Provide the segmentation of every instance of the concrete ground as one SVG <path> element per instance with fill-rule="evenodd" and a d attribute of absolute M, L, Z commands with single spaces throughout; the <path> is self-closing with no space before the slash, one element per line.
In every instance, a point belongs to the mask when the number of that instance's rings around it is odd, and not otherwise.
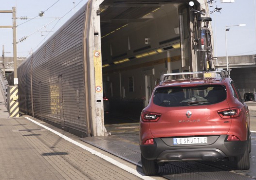
<path fill-rule="evenodd" d="M 115 124 L 121 117 L 115 117 L 114 121 L 106 125 L 106 127 L 112 135 L 104 138 L 89 138 L 81 139 L 75 136 L 34 118 L 35 122 L 51 128 L 78 142 L 83 145 L 90 148 L 119 163 L 120 167 L 110 162 L 105 160 L 93 153 L 71 143 L 57 135 L 30 121 L 24 115 L 20 118 L 10 118 L 8 113 L 5 107 L 2 95 L 0 93 L 0 162 L 1 166 L 0 171 L 0 179 L 37 180 L 73 179 L 77 180 L 84 179 L 90 179 L 94 180 L 101 179 L 119 179 L 150 179 L 150 177 L 143 176 L 141 172 L 140 152 L 138 146 L 138 119 L 132 120 L 133 123 L 128 123 L 129 119 L 120 124 Z M 253 133 L 252 141 L 251 168 L 249 171 L 232 171 L 232 165 L 228 162 L 175 162 L 167 164 L 159 169 L 160 177 L 152 177 L 155 179 L 188 180 L 223 179 L 234 179 L 239 180 L 256 179 L 256 133 Z M 247 102 L 250 110 L 251 120 L 251 131 L 256 131 L 256 102 Z M 98 149 L 99 148 L 103 149 L 107 147 L 109 153 Z M 135 174 L 128 172 L 128 168 L 134 170 Z M 126 160 L 119 159 L 120 156 L 124 156 Z M 115 152 L 120 152 L 117 158 Z M 133 164 L 129 163 L 129 159 Z"/>
<path fill-rule="evenodd" d="M 4 104 L 2 94 L 0 94 L 0 166 L 1 164 L 0 173 L 0 179 L 3 180 L 15 179 L 20 180 L 57 180 L 61 179 L 80 180 L 84 179 L 97 180 L 108 179 L 112 180 L 121 179 L 125 180 L 130 179 L 132 180 L 141 178 L 128 172 L 105 160 L 69 142 L 47 130 L 33 123 L 24 117 L 18 118 L 10 118 Z M 54 127 L 52 127 L 41 121 L 37 120 L 35 121 L 46 125 L 58 131 L 68 137 L 84 145 L 90 146 L 83 142 L 77 137 Z M 106 153 L 105 154 L 109 157 L 115 159 L 126 167 L 128 167 L 136 170 L 136 166 L 130 164 Z M 99 151 L 99 150 L 91 146 L 89 147 Z"/>

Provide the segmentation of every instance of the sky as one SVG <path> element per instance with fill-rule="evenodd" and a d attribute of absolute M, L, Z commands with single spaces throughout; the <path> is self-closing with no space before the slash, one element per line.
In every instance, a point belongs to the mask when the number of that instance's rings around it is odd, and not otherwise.
<path fill-rule="evenodd" d="M 46 40 L 68 20 L 77 11 L 86 4 L 87 0 L 0 0 L 0 10 L 11 10 L 14 6 L 17 10 L 17 45 L 18 57 L 28 57 L 33 52 L 37 50 L 43 43 Z M 212 10 L 216 7 L 222 8 L 221 12 L 217 12 L 210 14 L 213 20 L 212 23 L 214 35 L 214 56 L 226 56 L 225 35 L 225 27 L 241 24 L 246 24 L 245 28 L 236 26 L 230 28 L 230 31 L 227 32 L 227 43 L 228 41 L 227 51 L 229 56 L 256 54 L 256 0 L 237 0 L 233 3 L 221 3 L 220 0 L 215 0 L 210 8 Z M 7 57 L 11 57 L 13 52 L 12 41 L 12 29 L 6 29 L 0 28 L 0 48 L 2 53 L 2 47 L 4 44 L 5 56 Z M 8 26 L 12 25 L 12 15 L 0 13 L 0 26 Z M 43 17 L 37 17 L 41 11 L 45 11 Z M 23 17 L 27 17 L 27 20 L 22 20 Z M 28 37 L 26 39 L 20 42 L 18 42 L 26 37 Z"/>
<path fill-rule="evenodd" d="M 228 56 L 232 56 L 247 55 L 256 54 L 256 11 L 256 0 L 237 0 L 233 3 L 221 3 L 220 0 L 217 0 L 216 3 L 213 3 L 211 9 L 213 9 L 217 6 L 218 8 L 222 8 L 221 12 L 216 12 L 211 14 L 214 38 L 214 57 L 222 56 L 226 56 L 226 51 L 225 32 L 226 26 L 231 26 L 229 31 L 227 31 L 227 52 Z M 244 27 L 236 26 L 234 25 L 245 24 L 247 25 Z"/>
<path fill-rule="evenodd" d="M 16 22 L 17 26 L 17 57 L 26 57 L 30 56 L 31 52 L 35 51 L 52 35 L 73 15 L 86 4 L 87 0 L 0 0 L 0 10 L 12 10 L 12 7 L 16 7 L 16 17 L 18 18 Z M 5 57 L 12 57 L 13 47 L 12 45 L 13 41 L 13 34 L 12 29 L 0 28 L 0 53 L 2 56 L 2 47 L 4 44 Z M 0 13 L 0 26 L 12 26 L 12 14 Z M 41 17 L 38 16 L 41 11 L 44 11 L 44 15 Z M 23 20 L 24 16 L 28 18 L 27 20 Z M 28 37 L 26 39 L 20 42 L 24 37 Z"/>

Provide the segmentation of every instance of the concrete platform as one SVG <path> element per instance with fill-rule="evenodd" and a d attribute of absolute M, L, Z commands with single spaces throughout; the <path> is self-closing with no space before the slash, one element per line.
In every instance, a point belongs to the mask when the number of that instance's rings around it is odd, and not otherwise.
<path fill-rule="evenodd" d="M 33 123 L 24 117 L 18 118 L 10 118 L 3 101 L 2 95 L 0 93 L 0 166 L 1 164 L 0 173 L 0 180 L 7 180 L 11 179 L 18 180 L 61 180 L 65 179 L 80 180 L 84 179 L 93 180 L 97 180 L 108 179 L 112 180 L 121 179 L 125 180 L 130 179 L 142 179 L 137 176 L 126 171 L 86 150 L 73 144 L 51 132 Z M 88 144 L 81 142 L 79 138 L 73 135 L 51 126 L 39 120 L 34 120 L 38 122 L 54 129 L 68 137 L 87 146 Z"/>
<path fill-rule="evenodd" d="M 94 154 L 75 145 L 30 121 L 24 115 L 20 118 L 10 118 L 0 94 L 0 162 L 1 166 L 0 171 L 0 179 L 37 180 L 41 180 L 49 179 L 53 180 L 62 179 L 91 179 L 95 180 L 100 179 L 120 180 L 125 179 L 151 179 L 145 176 L 139 177 L 124 170 L 111 163 L 102 159 Z M 108 124 L 106 127 L 112 136 L 104 137 L 90 137 L 81 139 L 78 137 L 68 133 L 39 120 L 34 119 L 37 123 L 45 125 L 57 131 L 74 140 L 103 153 L 99 149 L 104 150 L 106 155 L 119 161 L 127 167 L 132 168 L 141 175 L 141 168 L 139 144 L 138 140 L 139 132 L 139 123 L 133 123 Z M 232 163 L 227 161 L 207 162 L 200 162 L 196 161 L 186 162 L 171 162 L 159 168 L 160 177 L 152 177 L 155 179 L 188 180 L 232 179 L 241 180 L 256 179 L 256 129 L 255 127 L 252 137 L 251 170 L 245 171 L 234 171 Z M 256 123 L 256 111 L 251 108 L 251 121 Z M 249 106 L 255 106 L 252 102 Z M 125 161 L 133 163 L 133 165 Z"/>

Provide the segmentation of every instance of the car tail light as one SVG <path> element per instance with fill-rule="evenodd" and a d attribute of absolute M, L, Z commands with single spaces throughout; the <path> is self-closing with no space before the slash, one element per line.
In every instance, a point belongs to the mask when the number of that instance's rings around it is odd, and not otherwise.
<path fill-rule="evenodd" d="M 240 140 L 237 136 L 233 135 L 229 135 L 227 139 L 227 141 L 240 141 Z"/>
<path fill-rule="evenodd" d="M 161 116 L 161 114 L 159 113 L 144 111 L 143 111 L 141 115 L 142 121 L 147 122 L 155 122 L 159 120 Z"/>
<path fill-rule="evenodd" d="M 241 110 L 242 109 L 236 108 L 230 108 L 228 109 L 223 109 L 218 111 L 218 115 L 219 114 L 221 118 L 235 118 L 240 116 Z"/>
<path fill-rule="evenodd" d="M 201 45 L 204 45 L 204 40 L 205 39 L 201 38 Z"/>
<path fill-rule="evenodd" d="M 144 143 L 144 145 L 153 145 L 154 143 L 154 139 L 147 139 Z"/>
<path fill-rule="evenodd" d="M 108 98 L 104 97 L 103 96 L 103 100 L 108 101 Z"/>

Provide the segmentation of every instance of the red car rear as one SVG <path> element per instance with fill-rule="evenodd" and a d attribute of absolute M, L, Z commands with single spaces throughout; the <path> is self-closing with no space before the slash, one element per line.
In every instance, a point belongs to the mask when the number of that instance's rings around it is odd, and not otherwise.
<path fill-rule="evenodd" d="M 143 170 L 146 175 L 155 175 L 158 171 L 158 164 L 170 161 L 199 160 L 213 160 L 225 158 L 234 159 L 238 169 L 250 169 L 249 155 L 251 147 L 249 111 L 247 106 L 243 102 L 238 91 L 236 89 L 232 80 L 227 76 L 225 72 L 214 72 L 208 73 L 198 72 L 196 73 L 185 73 L 167 74 L 162 77 L 162 82 L 155 88 L 148 106 L 141 112 L 140 131 L 140 139 L 141 157 Z M 181 76 L 183 78 L 176 80 L 166 80 L 167 77 Z"/>

